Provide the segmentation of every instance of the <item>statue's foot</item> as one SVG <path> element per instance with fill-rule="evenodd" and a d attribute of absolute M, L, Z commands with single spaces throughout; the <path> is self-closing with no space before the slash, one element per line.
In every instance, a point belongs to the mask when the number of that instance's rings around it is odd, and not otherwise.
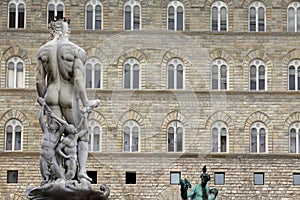
<path fill-rule="evenodd" d="M 108 186 L 104 185 L 100 185 L 99 192 L 100 193 L 99 198 L 102 199 L 108 199 L 108 197 L 110 194 L 110 190 Z"/>
<path fill-rule="evenodd" d="M 79 181 L 82 177 L 83 178 L 91 182 L 92 182 L 92 178 L 91 178 L 85 173 L 79 173 L 78 176 Z"/>
<path fill-rule="evenodd" d="M 47 182 L 48 184 L 48 180 L 45 180 L 41 181 L 40 187 L 41 186 L 42 186 L 46 184 Z"/>

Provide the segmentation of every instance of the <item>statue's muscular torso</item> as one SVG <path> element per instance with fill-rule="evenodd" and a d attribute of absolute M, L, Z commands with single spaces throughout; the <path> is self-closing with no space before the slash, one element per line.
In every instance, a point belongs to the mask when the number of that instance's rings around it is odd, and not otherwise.
<path fill-rule="evenodd" d="M 67 42 L 60 42 L 58 45 L 57 56 L 58 64 L 58 68 L 60 76 L 61 82 L 61 90 L 64 90 L 68 92 L 61 92 L 59 98 L 60 106 L 68 108 L 72 108 L 73 104 L 72 103 L 72 99 L 77 98 L 77 94 L 75 93 L 74 92 L 74 78 L 77 78 L 74 76 L 75 68 L 77 67 L 81 68 L 83 73 L 84 72 L 83 68 L 86 54 L 84 50 L 73 43 L 69 41 Z M 71 94 L 72 96 L 69 95 Z"/>
<path fill-rule="evenodd" d="M 39 70 L 42 77 L 38 77 L 41 79 L 45 79 L 47 77 L 46 83 L 47 89 L 45 95 L 44 93 L 44 98 L 46 102 L 49 106 L 57 106 L 59 102 L 59 96 L 57 92 L 57 90 L 60 86 L 60 82 L 58 73 L 57 62 L 57 46 L 56 48 L 57 39 L 54 39 L 44 45 L 39 49 L 38 56 L 38 62 L 40 62 L 40 65 L 38 65 Z"/>

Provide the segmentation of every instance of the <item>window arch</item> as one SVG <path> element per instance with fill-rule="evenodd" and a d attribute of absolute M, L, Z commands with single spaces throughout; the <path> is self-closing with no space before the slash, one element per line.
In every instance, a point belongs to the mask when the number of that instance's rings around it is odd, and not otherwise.
<path fill-rule="evenodd" d="M 178 1 L 173 1 L 169 3 L 167 8 L 168 30 L 184 30 L 184 7 L 182 3 Z"/>
<path fill-rule="evenodd" d="M 56 17 L 60 19 L 62 19 L 64 16 L 64 3 L 60 0 L 50 0 L 48 3 L 47 9 L 48 17 L 47 15 L 48 21 L 47 19 L 48 23 L 49 23 L 54 20 L 55 16 Z"/>
<path fill-rule="evenodd" d="M 211 30 L 214 31 L 227 31 L 228 23 L 228 11 L 227 7 L 225 3 L 221 1 L 216 1 L 218 2 L 214 2 L 211 7 Z"/>
<path fill-rule="evenodd" d="M 5 128 L 5 150 L 8 151 L 18 151 L 22 150 L 22 138 L 23 128 L 22 124 L 19 120 L 15 119 L 11 119 L 6 123 Z"/>
<path fill-rule="evenodd" d="M 266 21 L 266 10 L 264 4 L 263 4 L 260 2 L 253 2 L 249 7 L 249 31 L 259 32 L 264 31 L 265 31 Z"/>
<path fill-rule="evenodd" d="M 265 64 L 263 61 L 259 60 L 253 60 L 250 64 L 249 80 L 250 90 L 265 90 L 266 88 L 266 71 Z"/>
<path fill-rule="evenodd" d="M 218 121 L 214 123 L 211 128 L 211 142 L 212 152 L 227 152 L 228 136 L 228 130 L 227 126 L 224 122 L 220 121 Z"/>
<path fill-rule="evenodd" d="M 97 30 L 95 29 L 101 30 L 103 26 L 102 24 L 103 22 L 103 9 L 102 5 L 100 1 L 90 0 L 86 5 L 86 29 L 90 29 Z"/>
<path fill-rule="evenodd" d="M 101 144 L 102 132 L 102 128 L 99 123 L 95 120 L 89 120 L 89 126 L 90 130 L 89 139 L 88 150 L 92 152 L 96 152 L 101 151 Z"/>
<path fill-rule="evenodd" d="M 141 27 L 141 6 L 139 2 L 135 1 L 128 1 L 124 6 L 124 28 L 125 30 L 129 30 L 140 29 Z"/>
<path fill-rule="evenodd" d="M 300 122 L 296 122 L 292 123 L 289 129 L 290 143 L 290 153 L 299 153 L 300 151 L 299 146 L 300 148 Z"/>
<path fill-rule="evenodd" d="M 137 122 L 132 120 L 130 120 L 125 123 L 123 127 L 123 151 L 126 152 L 135 152 L 139 151 L 139 144 L 140 128 Z"/>
<path fill-rule="evenodd" d="M 124 83 L 124 88 L 127 89 L 139 89 L 140 87 L 140 64 L 138 60 L 134 58 L 128 58 L 124 63 L 124 77 L 123 75 Z"/>
<path fill-rule="evenodd" d="M 183 124 L 179 121 L 171 121 L 168 126 L 167 129 L 167 134 L 168 148 L 168 152 L 182 152 L 183 150 L 183 139 L 184 131 Z"/>
<path fill-rule="evenodd" d="M 25 28 L 26 12 L 26 6 L 24 0 L 12 0 L 8 5 L 8 13 L 9 11 L 8 18 L 8 28 Z"/>
<path fill-rule="evenodd" d="M 300 3 L 298 2 L 293 2 L 289 4 L 287 10 L 287 16 L 288 26 L 287 28 L 288 32 L 299 32 L 300 30 Z"/>
<path fill-rule="evenodd" d="M 172 58 L 167 64 L 167 79 L 168 89 L 183 89 L 184 87 L 184 67 L 183 63 L 180 59 L 176 58 Z"/>
<path fill-rule="evenodd" d="M 216 90 L 227 90 L 228 86 L 227 85 L 228 81 L 228 77 L 227 62 L 222 59 L 217 59 L 213 61 L 211 67 L 211 89 Z"/>
<path fill-rule="evenodd" d="M 102 88 L 102 67 L 99 59 L 95 57 L 94 57 L 87 59 L 85 66 L 86 64 L 86 88 Z"/>
<path fill-rule="evenodd" d="M 24 86 L 24 62 L 21 58 L 17 57 L 11 57 L 7 62 L 7 72 L 6 79 L 7 77 L 6 86 L 9 88 L 23 88 Z"/>
<path fill-rule="evenodd" d="M 288 66 L 288 74 L 289 84 L 288 86 L 289 90 L 299 90 L 300 88 L 300 60 L 294 60 L 290 62 Z"/>
<path fill-rule="evenodd" d="M 265 153 L 267 150 L 267 130 L 265 124 L 264 124 L 261 122 L 255 122 L 251 125 L 250 130 L 250 144 L 251 152 L 254 153 Z"/>

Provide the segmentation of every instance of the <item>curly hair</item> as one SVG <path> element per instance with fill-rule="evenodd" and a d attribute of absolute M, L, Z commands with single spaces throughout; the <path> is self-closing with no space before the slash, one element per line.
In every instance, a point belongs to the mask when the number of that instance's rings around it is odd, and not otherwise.
<path fill-rule="evenodd" d="M 62 18 L 62 19 L 55 17 L 55 19 L 48 24 L 48 28 L 50 33 L 50 37 L 53 39 L 55 35 L 56 34 L 60 34 L 58 35 L 64 34 L 68 36 L 70 35 L 70 30 L 68 25 L 69 25 L 71 20 L 66 18 Z"/>

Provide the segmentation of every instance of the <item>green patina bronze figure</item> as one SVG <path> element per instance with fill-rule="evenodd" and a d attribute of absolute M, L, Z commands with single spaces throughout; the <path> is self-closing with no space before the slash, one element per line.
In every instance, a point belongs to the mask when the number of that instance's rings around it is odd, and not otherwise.
<path fill-rule="evenodd" d="M 215 200 L 218 194 L 218 190 L 214 188 L 212 190 L 207 184 L 207 183 L 210 179 L 210 175 L 207 172 L 206 166 L 204 166 L 202 170 L 203 172 L 200 177 L 201 179 L 201 183 L 195 185 L 192 188 L 190 183 L 187 179 L 181 180 L 180 179 L 181 191 L 181 197 L 183 200 L 187 200 L 189 198 L 192 200 Z"/>

